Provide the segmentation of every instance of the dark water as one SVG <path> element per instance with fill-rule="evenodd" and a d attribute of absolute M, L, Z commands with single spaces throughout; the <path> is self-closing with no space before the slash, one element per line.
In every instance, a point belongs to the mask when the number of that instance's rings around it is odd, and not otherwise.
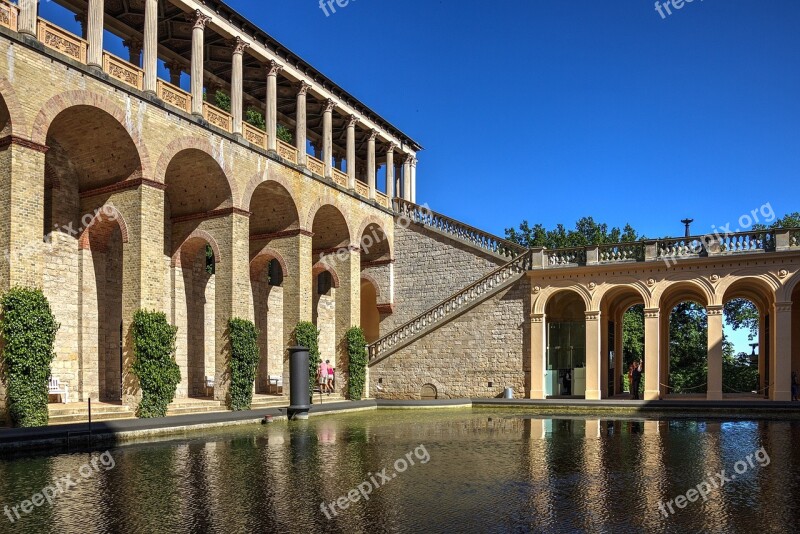
<path fill-rule="evenodd" d="M 12 523 L 4 512 L 0 517 L 0 532 L 559 532 L 793 532 L 800 517 L 800 422 L 765 421 L 536 419 L 519 412 L 475 410 L 441 412 L 399 411 L 360 412 L 293 423 L 282 422 L 186 436 L 181 439 L 113 448 L 103 457 L 87 452 L 0 460 L 0 506 L 14 507 L 63 476 L 78 484 L 31 511 Z M 343 504 L 349 491 L 357 502 L 330 512 L 330 503 L 340 498 Z M 679 495 L 697 498 L 680 509 L 674 501 Z M 706 492 L 707 501 L 686 491 L 699 486 Z M 328 502 L 328 518 L 320 505 Z M 665 505 L 672 499 L 674 514 Z M 370 500 L 358 493 L 359 484 Z"/>

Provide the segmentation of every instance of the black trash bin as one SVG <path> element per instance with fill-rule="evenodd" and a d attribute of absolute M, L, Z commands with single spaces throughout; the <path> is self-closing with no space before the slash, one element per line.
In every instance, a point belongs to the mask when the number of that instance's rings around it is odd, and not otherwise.
<path fill-rule="evenodd" d="M 310 408 L 309 360 L 309 349 L 302 347 L 289 347 L 290 359 L 290 404 L 287 415 L 291 419 L 307 419 Z"/>

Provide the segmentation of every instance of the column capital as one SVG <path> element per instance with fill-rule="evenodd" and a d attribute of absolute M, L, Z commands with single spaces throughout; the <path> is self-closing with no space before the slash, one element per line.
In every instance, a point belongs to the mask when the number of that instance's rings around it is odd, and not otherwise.
<path fill-rule="evenodd" d="M 323 103 L 323 112 L 326 113 L 332 113 L 335 107 L 336 107 L 336 103 L 333 99 L 327 98 Z"/>
<path fill-rule="evenodd" d="M 601 316 L 601 312 L 596 310 L 591 310 L 593 311 L 586 311 L 585 314 L 586 321 L 599 321 Z"/>
<path fill-rule="evenodd" d="M 130 50 L 136 50 L 141 51 L 143 47 L 143 40 L 137 37 L 132 37 L 122 41 L 123 46 L 124 46 Z"/>
<path fill-rule="evenodd" d="M 170 61 L 164 62 L 164 66 L 167 70 L 171 71 L 182 72 L 186 70 L 186 66 L 177 60 Z"/>
<path fill-rule="evenodd" d="M 401 163 L 411 165 L 411 162 L 413 158 L 410 154 L 405 153 L 401 152 L 400 158 L 399 158 Z"/>
<path fill-rule="evenodd" d="M 353 114 L 348 117 L 348 121 L 347 126 L 349 128 L 355 128 L 358 124 L 360 121 L 360 117 L 354 114 Z"/>
<path fill-rule="evenodd" d="M 645 318 L 659 318 L 660 316 L 660 309 L 658 308 L 648 308 L 644 309 L 644 314 Z"/>
<path fill-rule="evenodd" d="M 393 154 L 395 150 L 399 148 L 396 144 L 392 142 L 391 144 L 390 142 L 387 148 L 387 154 Z"/>
<path fill-rule="evenodd" d="M 787 302 L 776 302 L 774 306 L 776 313 L 792 313 L 793 303 L 791 300 Z"/>
<path fill-rule="evenodd" d="M 530 318 L 530 322 L 534 324 L 540 324 L 545 322 L 546 316 L 544 313 L 531 313 Z"/>
<path fill-rule="evenodd" d="M 721 316 L 723 315 L 724 307 L 723 305 L 710 305 L 706 307 L 706 311 L 708 316 Z"/>
<path fill-rule="evenodd" d="M 277 76 L 284 68 L 281 64 L 274 60 L 270 60 L 266 65 L 267 75 L 269 77 L 273 76 Z"/>
<path fill-rule="evenodd" d="M 233 50 L 233 54 L 243 54 L 246 49 L 250 47 L 250 44 L 246 42 L 240 37 L 236 35 L 229 43 Z"/>
<path fill-rule="evenodd" d="M 416 157 L 410 156 L 411 160 L 410 162 L 412 167 L 414 168 L 418 165 L 417 164 L 418 161 Z"/>
<path fill-rule="evenodd" d="M 368 140 L 374 142 L 376 139 L 379 133 L 376 129 L 371 129 L 369 135 L 369 136 Z"/>
<path fill-rule="evenodd" d="M 206 24 L 211 21 L 211 17 L 204 14 L 201 10 L 197 9 L 192 13 L 185 15 L 188 21 L 193 24 L 193 29 L 205 29 Z"/>
<path fill-rule="evenodd" d="M 306 96 L 311 85 L 304 80 L 301 80 L 298 86 L 298 96 Z"/>

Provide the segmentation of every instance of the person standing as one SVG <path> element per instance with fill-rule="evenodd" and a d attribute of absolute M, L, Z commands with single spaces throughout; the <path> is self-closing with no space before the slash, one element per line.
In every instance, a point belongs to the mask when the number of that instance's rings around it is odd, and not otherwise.
<path fill-rule="evenodd" d="M 632 394 L 634 400 L 639 400 L 639 394 L 640 386 L 642 371 L 642 363 L 637 359 L 634 363 L 634 367 L 632 373 Z"/>
<path fill-rule="evenodd" d="M 325 393 L 327 390 L 328 379 L 329 373 L 329 365 L 324 360 L 320 365 L 318 369 L 317 376 L 317 380 L 320 389 L 320 393 Z"/>

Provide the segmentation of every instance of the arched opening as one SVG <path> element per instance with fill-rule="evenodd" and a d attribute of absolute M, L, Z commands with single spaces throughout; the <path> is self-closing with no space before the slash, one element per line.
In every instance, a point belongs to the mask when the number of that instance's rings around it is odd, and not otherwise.
<path fill-rule="evenodd" d="M 0 94 L 0 138 L 4 138 L 7 136 L 12 134 L 12 123 L 10 113 L 4 98 Z"/>
<path fill-rule="evenodd" d="M 284 375 L 285 347 L 289 345 L 293 326 L 286 318 L 288 307 L 284 306 L 284 281 L 288 286 L 288 296 L 299 282 L 288 271 L 282 253 L 288 258 L 296 257 L 299 223 L 298 212 L 294 201 L 286 188 L 275 181 L 265 181 L 256 187 L 250 201 L 250 243 L 252 299 L 254 320 L 259 332 L 259 344 L 260 358 L 256 376 L 255 393 L 268 394 L 274 391 L 277 378 Z"/>
<path fill-rule="evenodd" d="M 767 333 L 770 320 L 770 311 L 774 303 L 773 290 L 763 281 L 755 279 L 740 279 L 726 290 L 724 297 L 724 319 L 725 337 L 723 359 L 722 382 L 724 396 L 735 398 L 769 397 L 767 380 L 770 358 L 770 346 Z"/>
<path fill-rule="evenodd" d="M 133 289 L 124 275 L 127 250 L 126 226 L 115 206 L 125 204 L 120 197 L 124 192 L 116 193 L 101 189 L 141 175 L 141 163 L 137 148 L 127 132 L 111 114 L 93 106 L 79 105 L 65 109 L 54 118 L 48 128 L 46 143 L 49 149 L 45 156 L 43 236 L 45 255 L 43 289 L 61 326 L 55 344 L 56 359 L 52 366 L 53 376 L 80 393 L 80 400 L 91 398 L 112 402 L 122 400 L 127 364 L 123 355 L 125 314 L 134 310 L 124 310 L 125 294 Z"/>
<path fill-rule="evenodd" d="M 377 289 L 371 280 L 362 278 L 361 283 L 361 324 L 367 343 L 372 343 L 378 340 L 380 336 L 380 316 L 377 306 Z"/>
<path fill-rule="evenodd" d="M 314 235 L 312 241 L 313 257 L 316 262 L 312 272 L 314 283 L 312 313 L 314 322 L 320 332 L 319 343 L 322 360 L 329 360 L 335 368 L 338 362 L 337 354 L 340 340 L 352 323 L 346 304 L 355 304 L 344 300 L 344 305 L 336 300 L 338 292 L 352 293 L 350 284 L 359 284 L 359 280 L 351 280 L 349 275 L 346 279 L 348 286 L 340 289 L 340 278 L 352 272 L 350 268 L 351 255 L 349 230 L 345 218 L 339 210 L 331 205 L 324 205 L 316 213 L 313 220 L 312 231 Z"/>
<path fill-rule="evenodd" d="M 586 305 L 581 296 L 572 291 L 561 291 L 550 297 L 546 308 L 547 326 L 545 386 L 546 397 L 572 396 L 577 397 L 586 396 Z"/>
<path fill-rule="evenodd" d="M 709 378 L 709 327 L 706 296 L 698 287 L 690 284 L 677 283 L 669 289 L 667 295 L 662 298 L 661 331 L 665 333 L 662 340 L 661 362 L 662 368 L 662 395 L 705 397 L 708 392 Z"/>
<path fill-rule="evenodd" d="M 791 324 L 792 340 L 792 363 L 791 367 L 793 375 L 797 372 L 798 378 L 798 383 L 800 383 L 800 282 L 794 288 L 791 296 L 792 308 L 792 320 Z M 765 332 L 764 339 L 765 344 L 768 342 L 769 336 L 768 332 Z M 793 385 L 793 392 L 796 392 L 800 397 L 800 386 L 797 387 L 798 391 L 795 391 Z"/>
<path fill-rule="evenodd" d="M 604 385 L 609 397 L 617 395 L 633 396 L 631 375 L 634 362 L 644 362 L 644 299 L 636 289 L 628 286 L 611 289 L 603 298 L 602 315 L 602 331 L 605 337 L 602 345 Z M 640 399 L 645 380 L 641 379 L 639 397 Z"/>
<path fill-rule="evenodd" d="M 171 321 L 178 329 L 176 345 L 176 360 L 181 370 L 181 382 L 176 393 L 176 398 L 205 397 L 211 393 L 207 387 L 209 379 L 216 380 L 217 338 L 223 328 L 218 320 L 225 320 L 217 312 L 216 282 L 221 270 L 227 270 L 229 258 L 221 257 L 214 235 L 224 235 L 230 222 L 218 211 L 231 205 L 231 193 L 227 178 L 217 162 L 208 154 L 198 149 L 191 148 L 180 151 L 170 160 L 165 173 L 165 184 L 164 253 L 171 261 L 169 285 L 172 294 Z"/>

